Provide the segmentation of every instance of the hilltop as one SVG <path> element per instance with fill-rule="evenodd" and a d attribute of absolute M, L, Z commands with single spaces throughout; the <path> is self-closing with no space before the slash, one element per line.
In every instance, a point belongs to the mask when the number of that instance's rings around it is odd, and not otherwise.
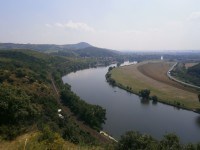
<path fill-rule="evenodd" d="M 27 49 L 43 52 L 59 51 L 68 50 L 72 50 L 85 48 L 89 47 L 93 47 L 93 46 L 85 42 L 79 42 L 81 43 L 73 44 L 58 45 L 54 44 L 26 44 L 10 43 L 0 43 L 0 49 Z"/>
<path fill-rule="evenodd" d="M 58 45 L 54 44 L 25 44 L 7 43 L 0 43 L 0 50 L 13 49 L 28 49 L 45 53 L 52 53 L 55 55 L 65 56 L 69 56 L 92 57 L 114 57 L 118 56 L 120 52 L 117 51 L 104 48 L 99 48 L 91 45 L 85 42 L 79 42 L 81 43 L 73 44 Z"/>

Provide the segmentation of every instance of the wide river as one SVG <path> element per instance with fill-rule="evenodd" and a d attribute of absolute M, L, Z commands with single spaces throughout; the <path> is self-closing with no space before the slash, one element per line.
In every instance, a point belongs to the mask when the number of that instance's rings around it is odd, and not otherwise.
<path fill-rule="evenodd" d="M 118 138 L 127 131 L 133 130 L 152 135 L 154 138 L 161 139 L 165 133 L 175 133 L 179 136 L 182 143 L 195 143 L 200 141 L 200 114 L 194 113 L 195 112 L 180 109 L 160 103 L 154 104 L 153 105 L 151 101 L 148 103 L 141 101 L 137 95 L 131 94 L 117 87 L 112 87 L 106 82 L 105 75 L 108 71 L 108 67 L 100 67 L 96 68 L 92 68 L 83 70 L 68 74 L 62 78 L 64 83 L 67 83 L 71 85 L 72 91 L 76 93 L 79 97 L 89 103 L 93 104 L 97 104 L 101 106 L 106 109 L 106 115 L 107 119 L 105 124 L 103 126 L 103 130 L 109 132 L 113 137 Z"/>

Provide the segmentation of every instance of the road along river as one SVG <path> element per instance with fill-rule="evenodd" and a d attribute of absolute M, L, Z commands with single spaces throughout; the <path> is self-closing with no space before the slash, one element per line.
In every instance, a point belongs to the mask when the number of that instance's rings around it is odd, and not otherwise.
<path fill-rule="evenodd" d="M 106 115 L 107 119 L 105 124 L 102 129 L 107 132 L 115 138 L 117 139 L 123 134 L 127 131 L 131 130 L 138 131 L 142 133 L 147 133 L 158 139 L 162 138 L 164 134 L 169 133 L 175 133 L 179 136 L 182 143 L 195 143 L 200 141 L 200 114 L 195 113 L 191 111 L 184 110 L 175 108 L 175 107 L 163 104 L 162 103 L 152 104 L 152 101 L 146 102 L 141 101 L 137 95 L 131 94 L 117 87 L 112 87 L 106 82 L 105 75 L 108 71 L 108 67 L 100 67 L 96 68 L 92 68 L 79 71 L 63 76 L 63 82 L 71 85 L 72 91 L 76 93 L 79 97 L 89 103 L 94 104 L 98 104 L 106 109 Z"/>

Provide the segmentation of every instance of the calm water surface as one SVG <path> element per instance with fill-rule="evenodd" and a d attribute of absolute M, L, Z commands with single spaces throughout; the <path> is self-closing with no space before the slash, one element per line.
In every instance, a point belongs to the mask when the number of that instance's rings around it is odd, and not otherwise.
<path fill-rule="evenodd" d="M 160 139 L 164 134 L 169 133 L 175 133 L 179 136 L 182 143 L 188 143 L 190 142 L 195 143 L 200 141 L 200 114 L 185 110 L 178 110 L 177 108 L 159 103 L 153 105 L 152 102 L 146 103 L 142 102 L 137 95 L 131 94 L 117 87 L 112 87 L 106 82 L 105 75 L 108 71 L 108 67 L 100 67 L 98 68 L 87 69 L 73 73 L 67 75 L 62 78 L 64 82 L 70 84 L 72 87 L 72 91 L 74 92 L 84 100 L 89 103 L 94 104 L 98 104 L 106 109 L 106 115 L 107 119 L 105 124 L 103 127 L 104 131 L 106 131 L 116 138 L 118 138 L 127 131 L 131 130 L 138 131 L 142 133 L 147 133 L 158 139 Z"/>

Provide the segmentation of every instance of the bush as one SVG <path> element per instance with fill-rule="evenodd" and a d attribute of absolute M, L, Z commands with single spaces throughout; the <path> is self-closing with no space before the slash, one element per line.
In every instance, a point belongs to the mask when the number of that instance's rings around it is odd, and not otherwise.
<path fill-rule="evenodd" d="M 139 93 L 139 96 L 143 98 L 143 99 L 147 99 L 148 100 L 149 99 L 150 91 L 151 90 L 145 89 L 143 91 L 142 89 Z"/>
<path fill-rule="evenodd" d="M 152 98 L 150 98 L 154 101 L 152 102 L 157 102 L 158 100 L 157 96 L 153 95 L 155 96 L 152 96 Z"/>
<path fill-rule="evenodd" d="M 151 136 L 147 135 L 143 135 L 138 132 L 130 131 L 121 136 L 120 140 L 119 140 L 117 145 L 115 149 L 118 150 L 145 150 L 156 149 L 154 148 L 158 147 L 157 141 L 152 138 Z"/>

